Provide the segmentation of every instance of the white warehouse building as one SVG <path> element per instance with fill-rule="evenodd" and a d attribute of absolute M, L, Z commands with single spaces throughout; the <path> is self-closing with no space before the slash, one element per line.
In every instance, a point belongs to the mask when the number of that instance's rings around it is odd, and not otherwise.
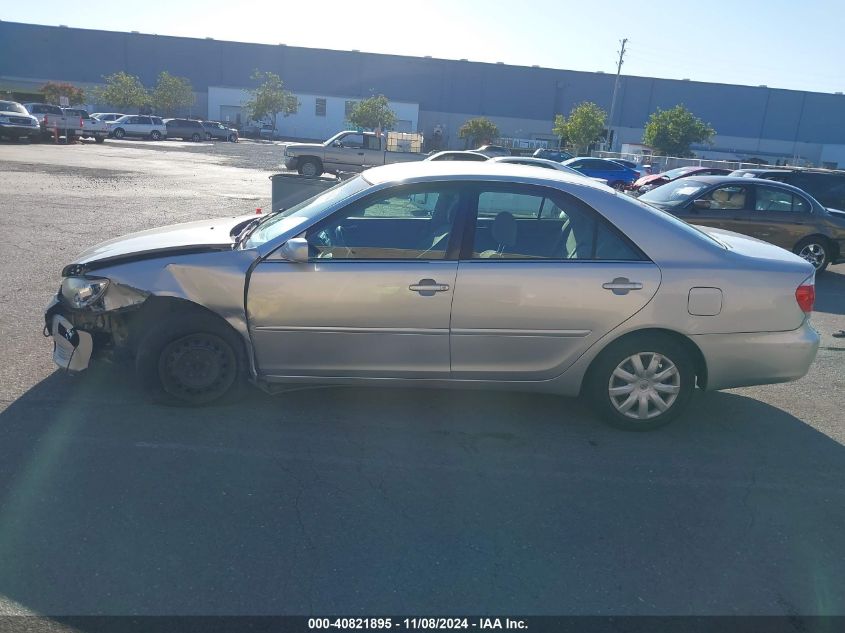
<path fill-rule="evenodd" d="M 326 96 L 311 94 L 294 93 L 299 102 L 299 107 L 296 113 L 285 116 L 278 114 L 276 124 L 277 134 L 286 138 L 307 139 L 327 139 L 339 131 L 349 127 L 348 118 L 351 110 L 360 98 Z M 250 120 L 243 105 L 250 99 L 250 94 L 247 90 L 229 87 L 208 86 L 208 118 L 230 123 L 240 128 Z M 418 130 L 419 104 L 394 101 L 389 101 L 390 107 L 396 115 L 397 119 L 394 129 L 400 132 L 412 132 Z"/>

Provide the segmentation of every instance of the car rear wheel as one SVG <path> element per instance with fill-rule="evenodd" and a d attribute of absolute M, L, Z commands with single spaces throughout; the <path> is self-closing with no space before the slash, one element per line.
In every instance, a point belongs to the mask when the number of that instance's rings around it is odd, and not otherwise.
<path fill-rule="evenodd" d="M 800 241 L 794 248 L 794 252 L 813 265 L 817 273 L 821 273 L 827 268 L 829 261 L 830 246 L 825 238 L 818 236 L 811 236 Z"/>
<path fill-rule="evenodd" d="M 150 136 L 153 141 L 157 141 L 161 140 L 162 136 L 160 132 L 157 130 L 153 130 Z"/>
<path fill-rule="evenodd" d="M 238 336 L 230 327 L 213 316 L 191 312 L 172 319 L 156 327 L 139 345 L 136 360 L 136 370 L 146 392 L 155 401 L 173 405 L 198 406 L 233 400 L 242 395 L 246 382 L 246 358 L 243 345 Z"/>
<path fill-rule="evenodd" d="M 203 139 L 201 139 L 201 135 L 199 133 L 195 133 L 191 136 L 191 140 L 194 142 L 199 142 Z"/>
<path fill-rule="evenodd" d="M 232 143 L 237 142 L 237 136 L 233 134 L 230 134 L 227 140 Z"/>
<path fill-rule="evenodd" d="M 120 139 L 124 138 L 125 134 L 125 130 L 121 128 L 117 128 L 113 131 L 113 135 L 115 139 Z"/>
<path fill-rule="evenodd" d="M 307 159 L 300 162 L 298 169 L 299 174 L 306 177 L 316 177 L 321 175 L 323 170 L 318 161 L 311 159 Z"/>
<path fill-rule="evenodd" d="M 588 387 L 589 395 L 597 411 L 609 424 L 623 430 L 636 431 L 651 430 L 666 425 L 678 416 L 688 404 L 694 390 L 696 377 L 693 360 L 687 350 L 671 337 L 656 334 L 629 337 L 611 346 L 600 355 L 591 370 Z"/>

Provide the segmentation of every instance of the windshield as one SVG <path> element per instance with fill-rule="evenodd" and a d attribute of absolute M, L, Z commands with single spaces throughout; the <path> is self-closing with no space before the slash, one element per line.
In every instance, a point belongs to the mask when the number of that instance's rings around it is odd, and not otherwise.
<path fill-rule="evenodd" d="M 15 102 L 5 101 L 0 101 L 0 110 L 10 112 L 14 112 L 22 114 L 27 114 L 26 110 L 19 104 Z"/>
<path fill-rule="evenodd" d="M 371 186 L 363 177 L 358 176 L 341 183 L 315 196 L 279 213 L 269 215 L 253 232 L 245 243 L 244 248 L 254 248 L 271 240 L 320 214 L 332 204 L 349 197 Z"/>
<path fill-rule="evenodd" d="M 676 180 L 656 188 L 642 195 L 639 199 L 648 203 L 664 207 L 677 207 L 683 205 L 702 191 L 706 189 L 709 185 L 706 183 L 685 178 L 685 179 Z"/>
<path fill-rule="evenodd" d="M 689 234 L 693 234 L 700 239 L 705 239 L 718 245 L 722 248 L 728 249 L 726 245 L 709 234 L 679 218 L 667 211 L 656 206 L 649 205 L 641 202 L 645 197 L 634 198 L 627 196 L 623 196 L 623 199 L 629 200 L 649 212 L 659 214 L 667 221 L 673 224 Z M 661 189 L 669 185 L 664 185 Z"/>
<path fill-rule="evenodd" d="M 661 176 L 665 177 L 670 180 L 673 180 L 681 177 L 690 171 L 690 167 L 680 167 L 664 172 Z"/>

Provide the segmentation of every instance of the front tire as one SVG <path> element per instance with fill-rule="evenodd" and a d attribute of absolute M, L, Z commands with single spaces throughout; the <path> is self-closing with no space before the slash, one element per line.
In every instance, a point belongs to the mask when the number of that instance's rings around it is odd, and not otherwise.
<path fill-rule="evenodd" d="M 98 143 L 104 143 L 105 139 L 105 137 L 101 135 L 99 135 L 95 137 L 95 142 Z"/>
<path fill-rule="evenodd" d="M 635 335 L 613 344 L 601 353 L 591 370 L 587 390 L 594 407 L 604 420 L 614 427 L 628 431 L 648 431 L 664 426 L 680 415 L 689 403 L 695 387 L 696 375 L 694 362 L 686 348 L 669 336 L 654 335 Z"/>
<path fill-rule="evenodd" d="M 124 138 L 125 136 L 125 130 L 121 128 L 116 128 L 113 132 L 114 139 L 115 138 L 119 140 Z"/>
<path fill-rule="evenodd" d="M 136 371 L 144 389 L 153 401 L 179 406 L 200 406 L 234 400 L 241 396 L 245 387 L 247 362 L 243 344 L 236 333 L 227 325 L 211 315 L 192 312 L 182 314 L 158 326 L 139 343 L 136 359 Z"/>
<path fill-rule="evenodd" d="M 813 265 L 817 273 L 821 273 L 826 269 L 829 264 L 830 256 L 830 246 L 827 240 L 820 236 L 816 237 L 811 236 L 800 241 L 792 251 Z"/>
<path fill-rule="evenodd" d="M 322 167 L 318 161 L 313 159 L 306 159 L 301 161 L 298 167 L 298 173 L 303 176 L 311 178 L 320 176 L 323 172 Z"/>

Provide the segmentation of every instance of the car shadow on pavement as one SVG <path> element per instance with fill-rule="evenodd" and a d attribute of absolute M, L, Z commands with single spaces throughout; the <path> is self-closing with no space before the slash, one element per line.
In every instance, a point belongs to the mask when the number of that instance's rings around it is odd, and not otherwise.
<path fill-rule="evenodd" d="M 845 531 L 845 447 L 779 408 L 733 393 L 696 394 L 689 416 L 653 433 L 623 433 L 598 423 L 580 401 L 536 394 L 338 388 L 300 391 L 271 397 L 257 390 L 238 405 L 199 409 L 169 408 L 145 403 L 127 375 L 101 368 L 75 378 L 55 372 L 0 412 L 0 598 L 41 614 L 384 614 L 388 613 L 641 614 L 793 614 L 845 613 Z"/>
<path fill-rule="evenodd" d="M 815 311 L 833 314 L 845 315 L 845 269 L 840 273 L 838 269 L 843 267 L 837 267 L 837 270 L 829 270 L 822 274 L 816 276 L 816 292 Z M 845 326 L 845 322 L 841 325 Z"/>

